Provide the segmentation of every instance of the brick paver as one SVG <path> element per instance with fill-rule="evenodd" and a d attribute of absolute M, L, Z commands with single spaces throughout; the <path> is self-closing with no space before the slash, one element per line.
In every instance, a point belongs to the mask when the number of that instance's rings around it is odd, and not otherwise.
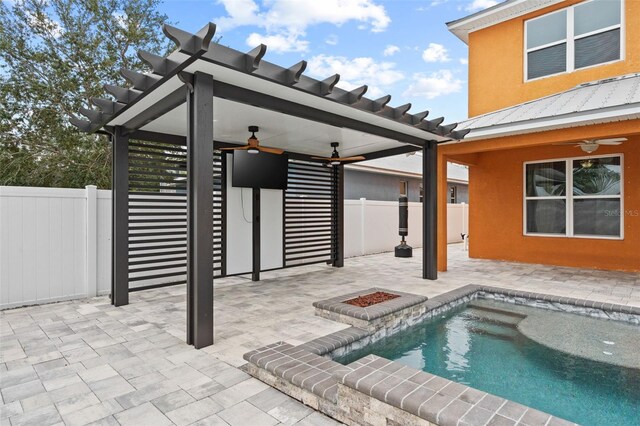
<path fill-rule="evenodd" d="M 334 421 L 308 409 L 239 370 L 244 353 L 277 341 L 284 341 L 295 346 L 349 327 L 314 315 L 313 302 L 373 287 L 379 287 L 432 297 L 468 284 L 497 286 L 640 307 L 640 275 L 636 274 L 467 259 L 460 245 L 450 246 L 450 269 L 435 282 L 421 279 L 421 251 L 416 249 L 412 259 L 399 259 L 388 253 L 345 260 L 345 268 L 336 269 L 323 265 L 310 266 L 264 273 L 262 281 L 253 283 L 246 277 L 232 277 L 215 281 L 215 345 L 199 351 L 185 344 L 185 287 L 181 286 L 131 293 L 130 305 L 114 309 L 106 296 L 81 300 L 8 310 L 0 312 L 0 423 L 45 425 L 61 423 L 79 425 L 97 422 L 104 424 L 245 424 L 250 416 L 263 424 L 333 425 Z"/>

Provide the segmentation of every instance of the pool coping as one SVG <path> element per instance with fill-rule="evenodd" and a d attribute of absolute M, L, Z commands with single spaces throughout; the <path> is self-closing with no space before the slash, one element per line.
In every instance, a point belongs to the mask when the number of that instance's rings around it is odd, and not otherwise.
<path fill-rule="evenodd" d="M 501 300 L 513 303 L 601 318 L 640 324 L 640 308 L 631 306 L 481 285 L 467 285 L 431 298 L 377 288 L 353 293 L 314 303 L 316 314 L 323 316 L 323 311 L 331 314 L 330 318 L 351 324 L 350 318 L 358 320 L 363 327 L 352 326 L 295 347 L 281 342 L 244 354 L 248 364 L 244 367 L 249 373 L 326 414 L 348 424 L 375 424 L 387 421 L 411 424 L 436 425 L 515 424 L 540 425 L 570 425 L 574 423 L 480 390 L 373 355 L 368 355 L 346 366 L 337 363 L 331 359 L 369 344 L 432 316 L 438 315 L 456 306 L 478 298 Z M 406 297 L 402 303 L 396 303 L 397 310 L 390 309 L 388 305 L 367 313 L 370 320 L 364 320 L 362 312 L 353 311 L 353 306 L 341 302 L 373 291 L 384 291 Z M 392 332 L 388 333 L 380 319 L 393 318 Z M 389 304 L 398 298 L 378 304 Z M 406 304 L 409 300 L 414 301 L 414 305 Z M 331 389 L 328 396 L 325 389 Z"/>

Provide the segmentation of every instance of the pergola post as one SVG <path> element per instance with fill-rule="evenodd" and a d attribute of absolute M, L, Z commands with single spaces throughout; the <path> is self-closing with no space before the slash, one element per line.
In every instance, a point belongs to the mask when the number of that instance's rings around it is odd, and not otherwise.
<path fill-rule="evenodd" d="M 199 348 L 213 344 L 213 191 L 214 187 L 213 176 L 213 76 L 197 72 L 193 76 L 192 85 L 187 95 L 187 226 L 188 230 L 187 243 L 187 343 Z"/>
<path fill-rule="evenodd" d="M 128 271 L 128 216 L 129 166 L 129 137 L 124 135 L 122 127 L 116 126 L 111 137 L 112 143 L 112 270 L 111 293 L 111 302 L 115 307 L 129 304 Z"/>
<path fill-rule="evenodd" d="M 261 198 L 261 193 L 259 188 L 253 188 L 252 191 L 253 198 L 252 199 L 252 281 L 260 281 L 261 259 L 261 227 L 260 220 Z"/>
<path fill-rule="evenodd" d="M 333 199 L 334 207 L 333 205 L 334 215 L 333 219 L 334 233 L 334 248 L 333 267 L 344 267 L 344 165 L 341 164 L 333 167 L 333 179 L 334 189 L 333 193 L 334 201 Z"/>
<path fill-rule="evenodd" d="M 437 145 L 436 141 L 427 141 L 424 146 L 423 151 L 423 257 L 423 279 L 437 280 L 437 187 Z"/>

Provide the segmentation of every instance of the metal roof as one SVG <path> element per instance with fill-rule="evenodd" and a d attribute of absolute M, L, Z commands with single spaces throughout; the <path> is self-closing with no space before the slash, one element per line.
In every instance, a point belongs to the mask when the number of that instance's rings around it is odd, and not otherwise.
<path fill-rule="evenodd" d="M 563 92 L 471 118 L 461 123 L 458 129 L 471 130 L 465 141 L 496 137 L 592 124 L 635 119 L 640 118 L 640 73 L 636 73 L 582 84 Z"/>
<path fill-rule="evenodd" d="M 549 6 L 562 2 L 564 0 L 508 0 L 454 21 L 448 22 L 447 26 L 450 31 L 466 44 L 468 44 L 469 33 L 501 23 Z"/>
<path fill-rule="evenodd" d="M 84 132 L 93 132 L 113 126 L 122 126 L 128 131 L 138 130 L 157 131 L 169 134 L 184 132 L 178 118 L 186 114 L 177 114 L 179 108 L 184 106 L 186 88 L 190 85 L 189 77 L 197 71 L 213 75 L 221 92 L 235 88 L 256 94 L 260 93 L 272 99 L 282 99 L 309 108 L 365 123 L 371 128 L 390 129 L 385 134 L 405 135 L 413 139 L 444 141 L 463 138 L 467 131 L 457 132 L 455 123 L 442 125 L 444 118 L 427 119 L 428 111 L 409 113 L 411 103 L 395 107 L 389 107 L 390 94 L 374 100 L 364 96 L 367 90 L 367 85 L 348 91 L 335 87 L 341 77 L 337 74 L 319 81 L 303 74 L 308 62 L 301 61 L 289 67 L 282 67 L 262 59 L 268 48 L 262 44 L 246 53 L 212 42 L 216 29 L 215 24 L 210 23 L 194 35 L 169 25 L 163 25 L 163 33 L 176 44 L 177 49 L 165 58 L 140 50 L 139 57 L 151 67 L 151 72 L 141 73 L 124 69 L 120 72 L 130 83 L 130 87 L 120 87 L 106 84 L 105 88 L 116 100 L 92 99 L 92 103 L 99 109 L 81 108 L 80 113 L 89 119 L 72 118 L 71 123 Z M 252 102 L 246 102 L 247 112 Z"/>

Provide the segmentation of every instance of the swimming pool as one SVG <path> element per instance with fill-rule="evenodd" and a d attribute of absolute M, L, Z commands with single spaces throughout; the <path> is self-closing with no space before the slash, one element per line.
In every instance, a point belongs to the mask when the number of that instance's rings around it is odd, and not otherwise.
<path fill-rule="evenodd" d="M 568 420 L 586 425 L 640 425 L 640 352 L 634 344 L 640 339 L 640 328 L 634 325 L 488 300 L 478 300 L 459 306 L 436 318 L 428 320 L 341 357 L 337 361 L 347 364 L 369 354 L 374 354 L 520 403 Z"/>

